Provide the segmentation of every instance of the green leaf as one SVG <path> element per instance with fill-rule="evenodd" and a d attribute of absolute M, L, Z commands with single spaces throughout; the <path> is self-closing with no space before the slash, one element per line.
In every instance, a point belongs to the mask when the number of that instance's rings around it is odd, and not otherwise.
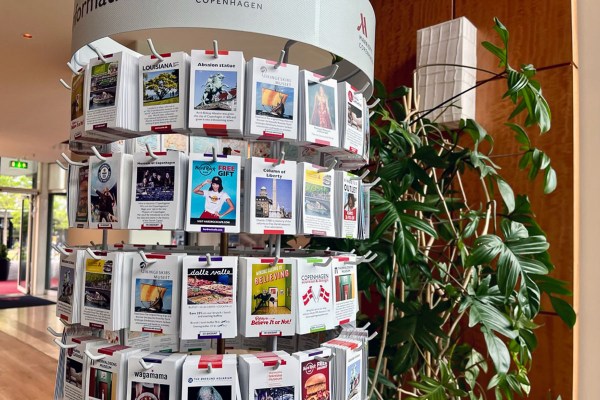
<path fill-rule="evenodd" d="M 508 45 L 509 33 L 507 29 L 496 16 L 494 19 L 494 25 L 495 23 L 494 29 L 499 35 L 503 43 L 505 48 L 508 49 Z"/>
<path fill-rule="evenodd" d="M 444 169 L 449 165 L 442 157 L 440 157 L 434 148 L 430 146 L 423 146 L 414 153 L 413 158 L 422 162 L 432 167 Z"/>
<path fill-rule="evenodd" d="M 549 273 L 548 268 L 540 261 L 533 259 L 521 257 L 518 257 L 519 262 L 523 271 L 528 274 L 545 275 Z"/>
<path fill-rule="evenodd" d="M 405 226 L 409 226 L 417 229 L 422 231 L 435 238 L 437 238 L 437 231 L 428 223 L 424 220 L 409 214 L 399 214 L 399 218 Z"/>
<path fill-rule="evenodd" d="M 556 188 L 557 186 L 557 178 L 555 170 L 551 167 L 547 167 L 544 178 L 544 192 L 545 194 L 549 194 L 553 192 Z"/>
<path fill-rule="evenodd" d="M 527 151 L 521 158 L 518 165 L 520 170 L 522 170 L 526 168 L 532 161 L 532 153 L 531 151 Z"/>
<path fill-rule="evenodd" d="M 504 295 L 506 299 L 510 296 L 517 283 L 518 278 L 521 271 L 521 268 L 517 258 L 512 252 L 506 249 L 503 249 L 500 254 L 498 261 L 498 271 L 497 275 L 498 279 L 498 285 L 501 291 Z"/>
<path fill-rule="evenodd" d="M 466 121 L 462 121 L 464 125 L 462 129 L 471 136 L 472 140 L 475 142 L 476 146 L 487 137 L 489 136 L 486 130 L 478 123 L 472 119 L 467 119 Z"/>
<path fill-rule="evenodd" d="M 522 285 L 520 291 L 520 299 L 525 300 L 522 305 L 523 310 L 527 318 L 532 319 L 537 315 L 540 309 L 541 295 L 538 287 L 532 279 L 526 274 L 522 274 Z"/>
<path fill-rule="evenodd" d="M 515 138 L 515 139 L 525 147 L 525 150 L 527 150 L 531 147 L 531 143 L 529 138 L 526 132 L 520 125 L 513 123 L 505 123 L 505 125 L 509 127 L 516 133 Z"/>
<path fill-rule="evenodd" d="M 396 390 L 397 386 L 396 384 L 391 381 L 386 377 L 383 374 L 379 373 L 378 376 L 378 383 L 380 383 L 389 388 L 392 389 Z M 369 369 L 369 376 L 371 379 L 375 376 L 375 372 L 373 369 Z"/>
<path fill-rule="evenodd" d="M 409 341 L 411 337 L 415 336 L 415 332 L 417 325 L 417 316 L 413 315 L 409 315 L 393 321 L 389 323 L 388 330 L 389 328 L 388 340 L 387 338 L 388 345 L 395 345 Z"/>
<path fill-rule="evenodd" d="M 515 198 L 513 190 L 507 182 L 499 178 L 498 177 L 497 183 L 501 196 L 506 206 L 509 213 L 514 212 L 515 204 Z"/>
<path fill-rule="evenodd" d="M 526 238 L 530 235 L 527 230 L 523 224 L 518 222 L 507 220 L 506 219 L 501 222 L 501 228 L 506 241 L 514 241 Z"/>
<path fill-rule="evenodd" d="M 506 245 L 514 254 L 519 255 L 538 254 L 544 252 L 549 249 L 549 244 L 544 236 L 538 235 L 532 236 L 516 241 L 507 242 Z"/>
<path fill-rule="evenodd" d="M 408 210 L 428 212 L 433 212 L 431 213 L 439 212 L 438 208 L 430 206 L 424 203 L 415 201 L 400 201 L 395 203 L 398 210 Z"/>
<path fill-rule="evenodd" d="M 510 365 L 510 355 L 508 349 L 506 345 L 501 339 L 494 335 L 490 330 L 484 329 L 483 332 L 489 354 L 494 364 L 496 371 L 500 373 L 507 373 L 509 369 Z"/>
<path fill-rule="evenodd" d="M 398 349 L 395 353 L 391 361 L 390 368 L 394 376 L 395 375 L 401 374 L 407 371 L 417 362 L 418 358 L 418 352 L 414 343 L 411 341 L 405 344 Z"/>
<path fill-rule="evenodd" d="M 503 243 L 499 237 L 495 235 L 484 235 L 477 239 L 474 244 L 474 249 L 465 262 L 465 266 L 468 267 L 478 265 L 486 264 L 490 262 L 499 254 L 503 247 Z"/>
<path fill-rule="evenodd" d="M 469 315 L 469 327 L 472 327 L 480 323 L 489 329 L 493 330 L 511 339 L 516 337 L 516 333 L 512 328 L 510 320 L 501 312 L 497 309 L 489 304 L 485 304 L 475 299 L 472 303 Z"/>
<path fill-rule="evenodd" d="M 547 168 L 550 164 L 550 160 L 551 161 L 549 157 L 546 153 L 542 152 L 541 151 L 540 169 L 543 170 Z"/>
<path fill-rule="evenodd" d="M 572 296 L 572 292 L 567 288 L 567 282 L 565 282 L 549 276 L 536 276 L 536 282 L 542 292 L 549 294 L 554 294 L 568 296 Z"/>
<path fill-rule="evenodd" d="M 484 41 L 483 43 L 482 41 L 482 46 L 489 51 L 499 59 L 499 67 L 503 67 L 507 65 L 507 56 L 506 51 L 491 43 L 486 41 Z"/>
<path fill-rule="evenodd" d="M 515 95 L 516 94 L 528 85 L 529 81 L 527 77 L 523 74 L 511 68 L 508 68 L 507 75 L 507 80 L 508 90 L 504 93 L 503 98 Z"/>
<path fill-rule="evenodd" d="M 555 311 L 562 320 L 571 328 L 575 325 L 576 319 L 576 315 L 572 307 L 565 301 L 557 297 L 550 296 L 551 303 Z"/>
<path fill-rule="evenodd" d="M 508 118 L 510 120 L 514 118 L 523 111 L 527 108 L 527 106 L 526 102 L 522 100 L 515 108 L 512 112 Z"/>

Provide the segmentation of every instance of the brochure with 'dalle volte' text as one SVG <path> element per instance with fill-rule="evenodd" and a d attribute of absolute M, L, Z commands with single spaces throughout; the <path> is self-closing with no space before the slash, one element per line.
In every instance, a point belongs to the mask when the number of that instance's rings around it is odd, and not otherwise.
<path fill-rule="evenodd" d="M 89 228 L 97 228 L 126 229 L 130 210 L 129 204 L 130 200 L 133 156 L 122 153 L 103 154 L 103 160 L 94 156 L 90 157 L 89 181 L 88 186 Z"/>
<path fill-rule="evenodd" d="M 215 55 L 213 50 L 192 50 L 191 57 L 189 118 L 189 126 L 192 133 L 210 136 L 233 136 L 241 137 L 243 129 L 245 62 L 242 52 L 234 51 L 220 51 Z"/>
<path fill-rule="evenodd" d="M 246 337 L 269 336 L 285 336 L 295 334 L 296 311 L 293 278 L 295 270 L 296 260 L 292 258 L 278 259 L 240 258 L 240 282 L 244 282 L 240 297 L 240 333 Z"/>
<path fill-rule="evenodd" d="M 138 153 L 134 155 L 131 204 L 128 227 L 132 229 L 150 229 L 181 230 L 183 226 L 186 184 L 187 178 L 187 155 L 179 151 L 155 152 L 155 158 L 146 153 Z"/>
<path fill-rule="evenodd" d="M 245 172 L 245 183 L 246 193 L 245 202 L 246 206 L 245 219 L 245 231 L 256 234 L 296 234 L 296 192 L 297 166 L 296 162 L 284 160 L 280 164 L 277 159 L 261 158 L 252 158 L 247 160 Z"/>
<path fill-rule="evenodd" d="M 161 254 L 145 253 L 145 260 L 138 254 L 133 253 L 133 267 L 131 283 L 131 309 L 129 330 L 134 331 L 168 334 L 175 334 L 179 333 L 181 267 L 184 254 Z"/>
<path fill-rule="evenodd" d="M 298 139 L 298 78 L 299 70 L 298 66 L 287 64 L 276 65 L 278 62 L 254 58 L 247 63 L 247 71 L 248 77 L 247 81 L 248 99 L 246 111 L 246 127 L 245 134 L 254 138 L 272 140 L 285 140 L 292 141 Z"/>
<path fill-rule="evenodd" d="M 186 231 L 226 233 L 236 233 L 240 231 L 240 191 L 240 157 L 220 155 L 214 157 L 209 154 L 192 154 L 189 163 L 189 171 L 186 214 Z"/>
<path fill-rule="evenodd" d="M 321 167 L 307 163 L 298 163 L 298 179 L 301 184 L 302 191 L 298 208 L 299 217 L 298 226 L 298 233 L 335 237 L 334 209 L 335 187 L 334 170 L 326 171 Z"/>
<path fill-rule="evenodd" d="M 238 261 L 237 257 L 223 257 L 189 256 L 184 258 L 183 264 L 182 287 L 181 339 L 209 339 L 232 338 L 237 335 L 237 301 Z"/>
<path fill-rule="evenodd" d="M 139 102 L 140 106 L 139 115 L 139 131 L 146 133 L 155 132 L 160 133 L 187 132 L 188 77 L 189 65 L 189 55 L 182 52 L 176 52 L 162 55 L 162 60 L 153 55 L 144 56 L 139 59 Z"/>

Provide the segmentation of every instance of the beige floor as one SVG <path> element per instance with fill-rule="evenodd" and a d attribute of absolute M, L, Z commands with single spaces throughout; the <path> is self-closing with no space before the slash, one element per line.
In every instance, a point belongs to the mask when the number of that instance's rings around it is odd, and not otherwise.
<path fill-rule="evenodd" d="M 62 325 L 55 316 L 55 305 L 47 306 L 20 308 L 0 310 L 0 365 L 0 400 L 11 399 L 48 400 L 53 398 L 56 369 L 58 354 L 58 348 L 53 342 L 53 336 L 47 332 L 48 325 L 58 331 L 62 329 Z"/>

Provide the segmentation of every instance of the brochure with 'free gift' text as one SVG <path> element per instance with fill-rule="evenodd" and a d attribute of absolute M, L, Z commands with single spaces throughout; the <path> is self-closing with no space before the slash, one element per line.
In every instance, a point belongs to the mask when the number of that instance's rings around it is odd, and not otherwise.
<path fill-rule="evenodd" d="M 234 156 L 217 155 L 215 160 L 212 155 L 192 154 L 189 163 L 189 172 L 186 214 L 186 230 L 199 232 L 236 233 L 240 231 L 240 174 L 240 157 Z"/>

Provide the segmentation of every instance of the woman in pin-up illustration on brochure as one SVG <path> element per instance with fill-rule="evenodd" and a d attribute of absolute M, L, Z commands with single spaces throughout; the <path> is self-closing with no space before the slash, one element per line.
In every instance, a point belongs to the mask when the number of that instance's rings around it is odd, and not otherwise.
<path fill-rule="evenodd" d="M 194 193 L 205 197 L 205 203 L 204 210 L 199 218 L 202 219 L 220 219 L 234 210 L 234 206 L 230 197 L 223 189 L 222 179 L 216 175 L 212 180 L 208 179 L 199 184 L 193 191 Z M 224 203 L 227 203 L 229 207 L 225 212 L 220 213 L 222 207 Z M 210 188 L 206 191 L 201 188 L 210 183 Z"/>
<path fill-rule="evenodd" d="M 330 129 L 335 129 L 331 111 L 329 107 L 329 98 L 325 90 L 324 85 L 319 85 L 318 89 L 314 96 L 314 104 L 312 112 L 312 116 L 310 124 L 316 126 L 323 128 Z"/>

